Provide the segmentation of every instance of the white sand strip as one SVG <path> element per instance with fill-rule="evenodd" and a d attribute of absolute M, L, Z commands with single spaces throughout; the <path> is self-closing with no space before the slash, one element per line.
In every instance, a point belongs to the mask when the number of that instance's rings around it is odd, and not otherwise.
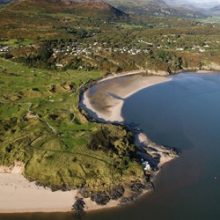
<path fill-rule="evenodd" d="M 98 111 L 91 102 L 90 99 L 89 95 L 91 88 L 87 90 L 84 94 L 83 99 L 83 103 L 87 108 L 93 112 L 95 112 L 98 117 L 99 118 L 109 122 L 123 122 L 123 119 L 121 113 L 124 102 L 123 98 L 124 99 L 145 88 L 152 86 L 169 81 L 172 77 L 158 76 L 135 76 L 136 78 L 125 86 L 121 86 L 109 85 L 109 88 L 107 84 L 106 85 L 107 80 L 110 84 L 110 81 L 116 78 L 120 78 L 117 75 L 116 77 L 112 77 L 104 80 L 105 81 L 101 80 L 98 84 L 103 84 L 101 83 L 105 82 L 105 101 L 108 102 L 108 106 L 111 106 L 105 111 Z M 110 97 L 108 94 L 112 94 L 113 92 L 115 97 L 119 97 L 122 99 L 114 98 Z M 121 77 L 127 76 L 132 74 L 122 75 Z M 135 72 L 137 73 L 135 74 L 139 73 L 141 72 Z"/>
<path fill-rule="evenodd" d="M 54 192 L 47 188 L 37 186 L 34 182 L 30 182 L 24 178 L 22 174 L 23 170 L 23 165 L 20 163 L 16 163 L 14 167 L 8 167 L 0 166 L 0 213 L 11 213 L 34 212 L 59 212 L 70 211 L 75 199 L 76 194 L 77 196 L 77 191 L 64 192 L 60 191 Z"/>
<path fill-rule="evenodd" d="M 76 191 L 66 192 L 58 191 L 53 193 L 50 189 L 46 189 L 42 187 L 39 187 L 25 179 L 22 175 L 18 174 L 1 173 L 0 176 L 0 213 L 11 213 L 34 212 L 57 212 L 70 211 L 72 206 L 74 202 L 74 198 L 77 192 Z"/>
<path fill-rule="evenodd" d="M 39 187 L 34 182 L 30 182 L 26 179 L 25 179 L 21 173 L 23 169 L 17 164 L 11 168 L 0 166 L 0 213 L 21 213 L 44 212 L 68 212 L 72 210 L 72 206 L 76 200 L 79 195 L 78 191 L 74 190 L 65 192 L 61 191 L 52 192 L 49 188 Z M 119 205 L 119 201 L 111 201 L 105 206 L 98 205 L 89 198 L 84 199 L 85 205 L 85 210 L 88 211 L 96 210 L 106 208 L 110 208 L 115 207 Z"/>
<path fill-rule="evenodd" d="M 101 102 L 100 104 L 101 106 L 104 98 L 107 108 L 102 108 L 102 111 L 99 111 L 97 107 L 91 103 L 91 95 L 90 95 L 92 87 L 87 90 L 84 94 L 83 103 L 87 108 L 93 112 L 95 112 L 98 118 L 111 123 L 117 122 L 123 124 L 122 109 L 124 103 L 124 99 L 125 99 L 137 92 L 145 88 L 160 84 L 168 81 L 172 79 L 172 77 L 164 76 L 151 76 L 137 75 L 132 78 L 130 73 L 128 78 L 125 78 L 129 75 L 124 74 L 121 79 L 124 77 L 124 80 L 119 80 L 112 82 L 115 78 L 120 78 L 118 77 L 111 77 L 111 78 L 99 81 L 96 85 L 96 93 L 99 93 L 101 91 L 100 95 L 103 94 L 102 98 L 96 102 Z M 158 166 L 161 167 L 178 156 L 173 151 L 155 143 L 150 140 L 145 133 L 138 133 L 135 138 L 135 146 L 145 146 L 146 151 L 154 158 L 154 154 L 150 153 L 152 151 L 148 151 L 149 147 L 155 149 L 156 154 L 160 154 L 160 161 Z"/>

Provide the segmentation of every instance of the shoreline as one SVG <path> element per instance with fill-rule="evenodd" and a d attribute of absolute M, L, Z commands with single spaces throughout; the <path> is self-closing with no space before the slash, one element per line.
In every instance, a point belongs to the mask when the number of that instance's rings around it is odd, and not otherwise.
<path fill-rule="evenodd" d="M 108 109 L 105 110 L 108 110 L 103 112 L 96 110 L 91 102 L 89 93 L 91 89 L 92 88 L 97 85 L 101 83 L 109 83 L 108 81 L 114 80 L 115 79 L 119 79 L 124 77 L 128 77 L 134 75 L 139 75 L 143 74 L 143 70 L 135 73 L 131 74 L 130 73 L 117 76 L 108 77 L 108 78 L 97 81 L 96 84 L 86 90 L 82 96 L 81 104 L 82 104 L 81 108 L 89 111 L 90 116 L 92 112 L 92 117 L 94 116 L 96 121 L 97 120 L 98 120 L 109 123 L 123 124 L 124 121 L 121 115 L 121 111 L 124 103 L 124 99 L 128 98 L 129 97 L 143 89 L 156 85 L 172 80 L 172 76 L 168 76 L 153 75 L 145 76 L 141 77 L 141 82 L 140 80 L 136 80 L 130 84 L 123 88 L 111 95 L 112 96 L 114 95 L 116 98 L 113 97 L 113 100 L 106 104 Z M 112 92 L 110 91 L 106 91 L 110 94 Z M 107 98 L 111 98 L 110 96 Z"/>
<path fill-rule="evenodd" d="M 82 93 L 81 101 L 83 105 L 79 107 L 84 110 L 90 116 L 92 120 L 100 122 L 126 126 L 121 115 L 124 99 L 145 88 L 173 80 L 171 75 L 162 73 L 158 75 L 146 75 L 145 70 L 138 70 L 136 71 L 132 71 L 110 76 L 97 81 L 90 87 Z M 60 191 L 52 192 L 51 189 L 38 186 L 33 182 L 29 182 L 23 175 L 23 165 L 18 163 L 13 167 L 9 167 L 0 166 L 0 184 L 1 188 L 0 209 L 0 214 L 31 213 L 69 212 L 72 212 L 72 207 L 77 198 L 82 198 L 79 194 L 79 190 L 74 190 L 66 192 Z M 121 90 L 119 90 L 120 99 L 115 99 L 118 101 L 108 108 L 108 113 L 97 111 L 90 102 L 88 94 L 88 90 L 100 83 L 108 83 L 112 80 L 125 77 L 137 77 L 141 74 L 146 80 L 133 81 Z M 177 156 L 173 149 L 166 148 L 151 141 L 145 134 L 140 131 L 133 131 L 134 135 L 134 144 L 138 147 L 144 148 L 147 153 L 153 157 L 154 155 L 150 149 L 154 148 L 160 156 L 160 162 L 158 165 L 158 169 L 166 163 L 176 158 Z M 112 199 L 106 206 L 98 205 L 90 199 L 82 199 L 86 202 L 84 211 L 93 211 L 107 209 L 122 205 L 119 200 L 113 201 Z M 149 189 L 143 192 L 140 196 L 153 190 Z M 153 174 L 153 178 L 155 178 L 159 171 L 155 171 Z M 202 73 L 211 72 L 209 71 L 197 71 Z M 8 209 L 8 204 L 12 205 Z"/>
<path fill-rule="evenodd" d="M 23 175 L 24 166 L 21 162 L 16 162 L 14 166 L 8 167 L 4 166 L 0 166 L 0 190 L 1 194 L 0 201 L 0 214 L 16 214 L 29 213 L 50 213 L 55 212 L 59 213 L 66 212 L 71 212 L 73 204 L 77 201 L 77 199 L 82 197 L 79 192 L 81 190 L 61 191 L 61 190 L 53 192 L 50 188 L 39 186 L 34 182 L 28 181 Z M 119 205 L 119 201 L 110 201 L 107 205 L 103 206 L 99 205 L 94 202 L 89 198 L 87 198 L 82 200 L 86 201 L 85 202 L 85 211 L 92 211 L 99 210 L 105 208 L 110 208 L 115 207 Z"/>
<path fill-rule="evenodd" d="M 82 104 L 81 108 L 87 112 L 87 114 L 97 121 L 111 124 L 122 125 L 126 127 L 131 130 L 134 134 L 134 143 L 137 148 L 144 148 L 149 155 L 153 156 L 154 154 L 150 148 L 155 150 L 160 156 L 160 161 L 158 164 L 158 168 L 162 167 L 166 163 L 177 157 L 174 149 L 170 149 L 163 146 L 157 144 L 150 140 L 146 134 L 139 130 L 139 128 L 131 128 L 126 125 L 124 120 L 122 116 L 122 108 L 124 104 L 124 100 L 129 97 L 143 89 L 147 88 L 167 82 L 171 81 L 173 77 L 167 74 L 163 75 L 163 73 L 158 75 L 147 75 L 143 73 L 143 71 L 132 72 L 124 73 L 117 76 L 113 76 L 102 79 L 97 81 L 95 85 L 93 85 L 86 90 L 82 95 L 81 104 Z M 102 83 L 108 83 L 114 79 L 119 79 L 125 77 L 130 77 L 134 74 L 137 78 L 138 74 L 142 77 L 135 79 L 135 81 L 130 84 L 126 85 L 122 90 L 115 88 L 114 93 L 115 99 L 111 100 L 106 104 L 107 108 L 102 111 L 97 110 L 91 101 L 89 93 L 92 88 Z M 102 93 L 110 94 L 111 87 Z M 204 71 L 198 71 L 201 73 Z M 110 97 L 104 97 L 107 99 Z M 96 88 L 97 90 L 101 88 Z"/>
<path fill-rule="evenodd" d="M 29 182 L 23 175 L 24 168 L 23 164 L 18 162 L 12 167 L 0 166 L 0 190 L 1 194 L 0 201 L 0 214 L 30 213 L 39 213 L 62 212 L 71 212 L 73 204 L 77 201 L 77 199 L 82 197 L 79 193 L 80 190 L 74 190 L 65 192 L 61 191 L 52 192 L 51 189 L 36 185 L 35 182 Z M 127 89 L 122 97 L 125 98 L 131 95 L 140 90 L 150 86 L 170 80 L 170 77 L 156 76 L 151 76 L 153 80 L 150 83 L 149 80 L 136 84 L 137 80 L 133 82 L 131 87 Z M 94 202 L 89 198 L 83 198 L 85 204 L 84 211 L 93 211 L 107 209 L 124 205 L 120 200 L 110 200 L 110 202 L 105 205 L 99 205 Z M 133 76 L 137 76 L 144 73 L 141 69 L 137 71 L 133 71 L 111 76 L 100 80 L 100 82 L 108 82 L 111 80 L 122 77 Z M 121 99 L 116 108 L 116 111 L 114 110 L 113 118 L 121 118 L 121 109 L 123 105 L 123 101 Z M 141 138 L 136 139 L 136 145 L 140 144 L 141 145 L 148 140 L 142 136 L 143 141 Z M 152 190 L 147 188 L 140 196 Z M 120 124 L 123 124 L 122 119 Z M 132 91 L 130 89 L 133 87 Z M 83 96 L 87 93 L 85 92 Z M 113 121 L 109 123 L 114 123 Z"/>
<path fill-rule="evenodd" d="M 68 206 L 72 206 L 72 200 L 77 193 L 78 192 L 74 190 L 69 192 L 56 191 L 58 192 L 52 192 L 49 188 L 45 188 L 41 186 L 37 186 L 34 182 L 29 182 L 23 175 L 24 165 L 18 161 L 15 165 L 10 167 L 0 166 L 0 190 L 1 194 L 0 201 L 0 213 L 3 214 L 21 213 L 40 212 L 56 212 L 54 211 L 62 212 L 69 211 Z"/>
<path fill-rule="evenodd" d="M 111 87 L 103 91 L 102 88 L 97 88 L 99 85 L 107 82 L 109 84 L 113 80 L 118 79 L 126 77 L 132 77 L 133 74 L 124 74 L 117 76 L 112 76 L 105 79 L 101 79 L 94 84 L 90 86 L 87 90 L 83 92 L 80 102 L 80 108 L 85 111 L 88 118 L 93 121 L 104 123 L 124 126 L 133 133 L 134 137 L 133 141 L 138 153 L 147 155 L 147 158 L 141 155 L 139 158 L 144 159 L 145 163 L 147 161 L 151 168 L 151 170 L 149 171 L 144 170 L 145 174 L 145 178 L 150 176 L 151 181 L 145 184 L 151 183 L 155 179 L 159 172 L 161 167 L 172 160 L 176 159 L 178 155 L 176 150 L 171 148 L 162 146 L 155 143 L 148 138 L 146 134 L 139 130 L 139 128 L 130 127 L 130 126 L 126 124 L 122 116 L 122 109 L 125 99 L 142 90 L 146 88 L 164 83 L 172 80 L 172 76 L 168 75 L 147 75 L 140 71 L 141 72 L 136 73 L 134 77 L 138 77 L 140 75 L 140 79 L 135 79 L 135 81 L 130 84 L 126 84 L 126 87 L 120 88 Z M 100 104 L 103 108 L 100 111 L 97 107 L 97 103 L 94 104 L 91 99 L 93 91 L 89 91 L 95 87 L 96 92 L 100 89 L 102 93 L 106 94 L 105 100 L 110 100 L 104 105 Z M 136 199 L 149 193 L 153 191 L 153 189 L 149 188 L 139 195 Z M 113 88 L 114 94 L 110 94 Z M 159 157 L 159 161 L 154 159 Z M 100 97 L 100 101 L 103 102 L 103 101 Z"/>

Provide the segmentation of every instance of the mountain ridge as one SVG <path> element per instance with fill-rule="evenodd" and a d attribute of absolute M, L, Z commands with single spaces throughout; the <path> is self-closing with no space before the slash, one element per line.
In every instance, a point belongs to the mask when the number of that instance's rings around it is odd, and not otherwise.
<path fill-rule="evenodd" d="M 213 7 L 209 10 L 210 14 L 214 16 L 220 16 L 220 4 L 218 5 L 217 5 Z"/>
<path fill-rule="evenodd" d="M 134 1 L 130 0 L 0 0 L 0 5 L 12 6 L 16 9 L 20 9 L 17 5 L 22 5 L 23 9 L 31 5 L 39 9 L 52 12 L 59 12 L 63 10 L 70 13 L 81 14 L 85 14 L 91 17 L 98 17 L 119 18 L 128 17 L 129 14 L 133 15 L 156 16 L 172 17 L 195 18 L 202 18 L 210 16 L 220 15 L 220 6 L 214 1 L 208 7 L 204 7 L 208 4 L 200 5 L 202 4 L 195 4 L 190 1 L 186 0 L 182 0 L 181 2 L 177 0 L 138 0 Z"/>
<path fill-rule="evenodd" d="M 170 6 L 166 1 L 162 0 L 140 0 L 136 1 L 126 0 L 107 0 L 107 2 L 120 9 L 126 12 L 127 13 L 134 14 L 138 14 L 150 16 L 161 16 L 182 17 L 186 17 L 193 18 L 202 17 L 206 16 L 202 13 L 198 11 L 194 10 L 190 7 L 189 8 L 181 6 L 175 7 L 177 6 Z"/>
<path fill-rule="evenodd" d="M 96 16 L 94 17 L 101 16 L 99 17 L 119 18 L 128 17 L 128 15 L 119 9 L 116 8 L 112 6 L 108 3 L 102 0 L 80 0 L 82 1 L 76 0 L 19 0 L 15 1 L 11 1 L 11 4 L 8 5 L 8 9 L 11 10 L 16 10 L 18 11 L 30 9 L 32 8 L 40 11 L 44 11 L 50 13 L 56 13 L 63 12 L 88 16 L 91 17 Z"/>

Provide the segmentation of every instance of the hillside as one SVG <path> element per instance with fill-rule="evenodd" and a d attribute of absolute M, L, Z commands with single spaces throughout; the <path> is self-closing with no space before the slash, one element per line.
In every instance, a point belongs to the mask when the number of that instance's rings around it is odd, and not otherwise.
<path fill-rule="evenodd" d="M 0 4 L 5 4 L 10 2 L 12 0 L 0 0 Z"/>
<path fill-rule="evenodd" d="M 108 0 L 109 3 L 122 10 L 128 13 L 134 14 L 138 14 L 150 16 L 168 16 L 185 17 L 194 18 L 199 17 L 203 17 L 204 15 L 203 14 L 199 12 L 186 7 L 174 6 L 173 7 L 167 4 L 166 1 L 160 0 L 140 0 L 136 1 L 126 0 Z"/>
<path fill-rule="evenodd" d="M 168 5 L 170 6 L 186 8 L 194 11 L 199 12 L 208 17 L 212 16 L 216 16 L 220 15 L 220 7 L 219 2 L 214 0 L 212 1 L 199 1 L 193 0 L 195 1 L 185 0 L 180 0 L 182 1 L 176 0 L 165 0 Z"/>
<path fill-rule="evenodd" d="M 80 1 L 70 0 L 18 0 L 11 4 L 8 9 L 11 10 L 15 10 L 19 12 L 21 11 L 34 10 L 39 12 L 54 13 L 70 13 L 83 16 L 89 16 L 114 18 L 121 17 L 125 16 L 126 14 L 119 10 L 113 7 L 109 4 L 101 0 L 84 0 Z"/>
<path fill-rule="evenodd" d="M 128 19 L 128 15 L 125 13 L 115 8 L 101 0 L 90 1 L 56 0 L 15 0 L 10 4 L 5 6 L 0 13 L 1 18 L 0 21 L 0 38 L 44 38 L 65 37 L 71 35 L 73 30 L 77 26 L 83 34 L 85 28 L 89 26 L 97 26 L 106 22 L 119 21 Z"/>
<path fill-rule="evenodd" d="M 148 186 L 144 177 L 144 173 L 136 149 L 132 143 L 133 135 L 122 127 L 89 122 L 85 116 L 85 111 L 79 109 L 79 102 L 83 88 L 92 84 L 96 80 L 109 74 L 139 69 L 151 74 L 165 74 L 188 70 L 220 70 L 220 24 L 206 24 L 194 19 L 184 19 L 173 17 L 177 13 L 174 9 L 170 9 L 163 1 L 143 1 L 129 2 L 129 11 L 141 15 L 138 11 L 144 9 L 143 14 L 156 16 L 131 16 L 102 1 L 40 0 L 23 0 L 4 5 L 0 12 L 0 109 L 0 165 L 11 166 L 17 161 L 23 162 L 25 167 L 24 174 L 26 178 L 41 185 L 50 187 L 54 190 L 82 189 L 82 196 L 94 198 L 98 194 L 104 195 L 107 199 L 120 197 L 128 187 L 132 196 L 142 192 L 143 183 Z M 157 154 L 152 163 L 158 161 Z"/>
<path fill-rule="evenodd" d="M 216 5 L 218 6 L 213 7 L 209 10 L 211 14 L 216 16 L 220 16 L 220 5 Z"/>
<path fill-rule="evenodd" d="M 206 1 L 208 0 L 203 1 L 199 0 L 180 0 L 182 1 L 178 0 L 165 0 L 166 2 L 167 3 L 172 6 L 184 6 L 182 5 L 195 8 L 200 9 L 206 9 L 206 10 L 214 7 L 219 4 L 219 1 L 217 0 L 212 0 Z"/>

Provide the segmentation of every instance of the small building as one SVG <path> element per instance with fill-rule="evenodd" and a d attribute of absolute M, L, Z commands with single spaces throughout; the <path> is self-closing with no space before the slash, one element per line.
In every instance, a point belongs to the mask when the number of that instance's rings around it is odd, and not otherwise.
<path fill-rule="evenodd" d="M 146 161 L 143 159 L 141 159 L 142 165 L 144 169 L 144 171 L 148 172 L 151 171 L 151 167 L 148 161 Z"/>

